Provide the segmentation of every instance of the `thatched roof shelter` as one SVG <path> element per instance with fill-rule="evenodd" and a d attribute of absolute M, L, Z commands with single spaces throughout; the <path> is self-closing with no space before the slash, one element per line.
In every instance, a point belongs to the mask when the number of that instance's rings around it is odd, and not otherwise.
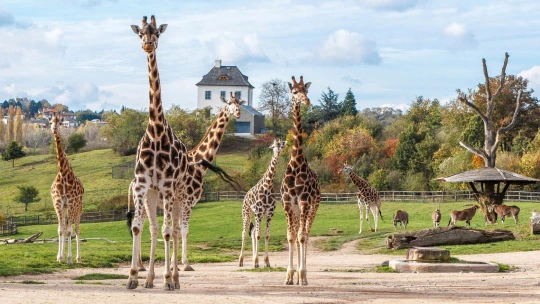
<path fill-rule="evenodd" d="M 496 183 L 525 184 L 540 182 L 540 179 L 531 178 L 512 172 L 496 168 L 485 167 L 477 169 L 471 170 L 447 177 L 438 178 L 435 180 L 440 180 L 448 182 L 465 182 L 469 183 L 473 182 L 486 183 Z"/>

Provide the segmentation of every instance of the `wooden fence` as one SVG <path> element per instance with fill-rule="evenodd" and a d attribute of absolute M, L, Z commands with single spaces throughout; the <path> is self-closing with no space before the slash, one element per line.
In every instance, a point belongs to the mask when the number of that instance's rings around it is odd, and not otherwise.
<path fill-rule="evenodd" d="M 474 196 L 472 191 L 426 191 L 422 192 L 414 191 L 380 191 L 381 200 L 384 202 L 446 202 L 470 200 L 475 200 Z M 125 210 L 113 210 L 111 211 L 85 212 L 81 215 L 81 223 L 105 222 L 125 220 Z M 46 216 L 40 215 L 11 216 L 7 218 L 7 222 L 18 226 L 49 224 L 53 224 L 57 223 L 57 218 L 55 214 Z M 205 192 L 200 202 L 221 201 L 242 201 L 246 193 L 242 191 L 226 191 L 222 192 Z M 348 204 L 357 202 L 357 193 L 321 193 L 321 203 L 338 204 Z M 505 196 L 505 200 L 515 202 L 540 202 L 540 192 L 508 191 Z M 276 200 L 281 202 L 281 195 L 278 193 L 274 193 Z M 158 215 L 163 215 L 162 210 L 158 208 Z"/>
<path fill-rule="evenodd" d="M 8 222 L 7 223 L 0 225 L 1 227 L 0 231 L 0 235 L 10 235 L 17 234 L 18 232 L 17 225 L 16 223 Z"/>

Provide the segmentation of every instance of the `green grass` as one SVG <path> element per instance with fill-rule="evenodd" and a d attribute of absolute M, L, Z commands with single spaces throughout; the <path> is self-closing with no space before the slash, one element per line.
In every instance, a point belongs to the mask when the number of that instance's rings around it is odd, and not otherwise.
<path fill-rule="evenodd" d="M 499 267 L 499 272 L 510 272 L 515 270 L 519 268 L 518 267 L 501 263 L 495 262 L 490 262 L 497 264 Z"/>
<path fill-rule="evenodd" d="M 101 240 L 91 240 L 82 243 L 82 264 L 69 265 L 56 263 L 57 243 L 43 243 L 8 245 L 0 245 L 0 276 L 34 273 L 44 273 L 80 267 L 90 268 L 103 267 L 113 267 L 119 263 L 125 263 L 131 260 L 132 241 L 124 221 L 103 223 L 84 223 L 81 227 L 81 238 L 106 238 L 116 242 L 112 244 Z M 339 249 L 344 243 L 357 240 L 357 248 L 360 253 L 375 254 L 394 254 L 405 255 L 405 250 L 386 250 L 386 238 L 394 232 L 391 220 L 393 214 L 398 208 L 409 212 L 410 222 L 407 231 L 432 227 L 430 216 L 435 204 L 425 203 L 384 203 L 382 207 L 385 222 L 379 220 L 379 231 L 373 234 L 365 226 L 362 235 L 358 235 L 359 215 L 357 204 L 321 204 L 311 232 L 311 236 L 327 236 L 312 243 L 314 247 L 330 251 Z M 196 270 L 198 263 L 221 262 L 236 260 L 240 251 L 242 226 L 240 201 L 230 202 L 223 201 L 197 204 L 193 212 L 190 224 L 188 258 Z M 540 250 L 540 235 L 529 235 L 529 227 L 527 216 L 533 208 L 539 209 L 536 203 L 517 203 L 521 209 L 522 220 L 518 225 L 510 220 L 503 224 L 485 226 L 482 215 L 477 215 L 472 221 L 473 228 L 486 229 L 508 229 L 514 232 L 518 240 L 476 245 L 444 246 L 454 255 L 536 250 Z M 270 251 L 278 251 L 287 250 L 286 239 L 286 221 L 281 206 L 278 206 L 272 221 L 270 240 Z M 18 238 L 23 238 L 43 231 L 43 238 L 49 238 L 57 235 L 57 225 L 21 226 Z M 448 215 L 452 210 L 464 208 L 469 202 L 441 203 L 443 220 L 448 221 Z M 149 252 L 149 237 L 148 228 L 143 229 L 143 259 L 147 261 Z M 163 243 L 158 241 L 157 260 L 163 261 Z M 331 227 L 344 232 L 337 235 L 331 233 Z M 246 250 L 250 251 L 251 243 L 249 238 L 246 242 Z M 260 253 L 264 248 L 264 242 L 261 242 Z"/>
<path fill-rule="evenodd" d="M 46 284 L 46 282 L 39 281 L 27 280 L 22 280 L 24 281 L 12 282 L 9 283 L 17 283 L 24 284 L 35 285 Z"/>
<path fill-rule="evenodd" d="M 98 280 L 117 279 L 128 279 L 128 275 L 111 274 L 93 273 L 92 273 L 84 275 L 72 279 L 75 280 L 80 280 L 78 281 L 87 280 Z"/>
<path fill-rule="evenodd" d="M 81 284 L 98 285 L 112 285 L 107 283 L 101 282 L 93 282 L 81 281 L 77 281 L 73 283 L 76 284 Z"/>
<path fill-rule="evenodd" d="M 286 268 L 280 267 L 264 267 L 260 268 L 252 268 L 240 269 L 237 271 L 244 272 L 286 272 Z"/>

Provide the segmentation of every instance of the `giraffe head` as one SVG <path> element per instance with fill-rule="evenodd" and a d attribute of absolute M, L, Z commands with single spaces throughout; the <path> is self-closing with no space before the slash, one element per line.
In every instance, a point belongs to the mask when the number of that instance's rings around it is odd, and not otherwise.
<path fill-rule="evenodd" d="M 64 119 L 55 114 L 54 113 L 52 117 L 49 121 L 51 129 L 53 133 L 53 134 L 57 134 L 59 131 L 59 127 L 62 123 Z"/>
<path fill-rule="evenodd" d="M 227 104 L 225 107 L 225 114 L 226 112 L 228 116 L 233 116 L 238 119 L 239 117 L 240 119 L 240 105 L 244 104 L 246 102 L 244 101 L 240 101 L 237 96 L 237 95 L 236 91 L 234 94 L 230 91 L 230 96 L 228 101 L 227 101 L 222 97 L 220 97 L 221 101 Z"/>
<path fill-rule="evenodd" d="M 158 27 L 155 18 L 153 14 L 151 17 L 151 22 L 147 24 L 147 18 L 148 17 L 144 16 L 142 22 L 142 27 L 135 25 L 130 25 L 135 34 L 137 34 L 140 38 L 143 50 L 148 53 L 152 53 L 158 46 L 158 42 L 160 35 L 167 29 L 167 24 L 163 24 Z"/>
<path fill-rule="evenodd" d="M 340 171 L 344 173 L 348 173 L 353 171 L 353 167 L 349 165 L 346 162 L 343 166 L 343 167 Z"/>
<path fill-rule="evenodd" d="M 274 141 L 272 145 L 269 148 L 273 150 L 274 155 L 279 155 L 282 151 L 286 144 L 286 141 L 283 141 L 278 139 L 274 139 Z"/>
<path fill-rule="evenodd" d="M 288 83 L 290 91 L 291 91 L 293 103 L 294 102 L 304 103 L 306 105 L 310 105 L 310 101 L 308 97 L 307 96 L 308 90 L 311 84 L 311 82 L 305 83 L 304 85 L 303 76 L 300 76 L 300 81 L 296 82 L 294 75 L 292 78 L 292 85 L 290 82 Z"/>

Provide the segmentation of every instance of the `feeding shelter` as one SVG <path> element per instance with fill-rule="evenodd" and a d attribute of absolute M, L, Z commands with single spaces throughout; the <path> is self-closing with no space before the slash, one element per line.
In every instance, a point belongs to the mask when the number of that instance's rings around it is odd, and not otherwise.
<path fill-rule="evenodd" d="M 446 182 L 461 182 L 468 183 L 472 190 L 476 199 L 480 205 L 483 212 L 486 216 L 486 219 L 493 223 L 496 221 L 496 214 L 488 210 L 488 207 L 494 204 L 498 205 L 502 204 L 506 192 L 511 184 L 517 184 L 522 185 L 535 183 L 540 181 L 539 179 L 531 178 L 512 172 L 496 168 L 484 167 L 453 175 L 448 177 L 438 178 L 435 180 L 442 180 Z M 475 183 L 480 183 L 480 188 L 475 187 Z"/>

